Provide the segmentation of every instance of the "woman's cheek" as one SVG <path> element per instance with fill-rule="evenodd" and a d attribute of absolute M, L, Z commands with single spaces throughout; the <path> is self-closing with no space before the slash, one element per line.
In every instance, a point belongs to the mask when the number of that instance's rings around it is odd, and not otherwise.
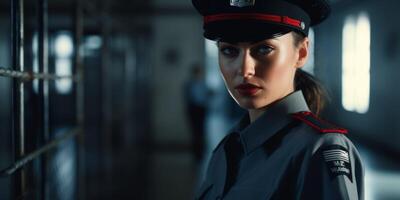
<path fill-rule="evenodd" d="M 272 64 L 265 73 L 264 77 L 266 78 L 263 78 L 269 82 L 269 84 L 273 84 L 276 83 L 279 78 L 282 78 L 283 72 L 280 66 L 275 64 Z"/>
<path fill-rule="evenodd" d="M 265 86 L 267 90 L 268 90 L 270 94 L 274 93 L 274 91 L 280 91 L 281 89 L 286 87 L 287 77 L 288 76 L 287 71 L 284 67 L 273 66 L 266 72 L 265 73 L 263 77 L 263 81 L 265 82 Z"/>
<path fill-rule="evenodd" d="M 232 90 L 233 86 L 234 88 L 233 83 L 234 75 L 232 69 L 227 68 L 226 66 L 221 63 L 220 64 L 220 70 L 224 81 L 228 90 Z"/>

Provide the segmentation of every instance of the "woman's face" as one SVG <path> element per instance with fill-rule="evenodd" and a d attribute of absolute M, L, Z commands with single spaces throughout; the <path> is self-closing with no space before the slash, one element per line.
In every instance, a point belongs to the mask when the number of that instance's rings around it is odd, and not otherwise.
<path fill-rule="evenodd" d="M 308 53 L 308 41 L 307 37 L 300 45 L 294 45 L 294 35 L 289 33 L 278 37 L 261 41 L 254 43 L 236 43 L 218 42 L 219 56 L 219 65 L 226 86 L 230 94 L 241 107 L 247 109 L 258 109 L 266 106 L 275 101 L 284 97 L 294 91 L 294 80 L 296 69 L 304 65 L 306 61 Z"/>

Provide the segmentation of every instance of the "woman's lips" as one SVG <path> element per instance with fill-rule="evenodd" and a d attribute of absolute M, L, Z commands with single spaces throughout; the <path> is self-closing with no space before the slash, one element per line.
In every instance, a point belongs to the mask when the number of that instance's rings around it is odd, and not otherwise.
<path fill-rule="evenodd" d="M 261 88 L 255 85 L 251 84 L 242 84 L 235 87 L 235 89 L 241 94 L 245 96 L 254 96 Z"/>

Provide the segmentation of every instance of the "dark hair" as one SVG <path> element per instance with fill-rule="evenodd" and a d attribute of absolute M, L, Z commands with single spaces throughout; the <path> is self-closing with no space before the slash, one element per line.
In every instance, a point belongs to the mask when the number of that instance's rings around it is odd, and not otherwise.
<path fill-rule="evenodd" d="M 303 93 L 305 97 L 307 103 L 310 109 L 314 114 L 319 115 L 323 109 L 325 105 L 328 98 L 327 93 L 325 89 L 322 85 L 319 80 L 318 80 L 312 75 L 306 72 L 301 69 L 299 69 L 296 71 L 294 83 L 295 85 L 295 90 L 302 90 Z M 303 41 L 305 37 L 303 34 L 295 32 L 291 32 L 293 33 L 295 46 L 297 46 Z"/>

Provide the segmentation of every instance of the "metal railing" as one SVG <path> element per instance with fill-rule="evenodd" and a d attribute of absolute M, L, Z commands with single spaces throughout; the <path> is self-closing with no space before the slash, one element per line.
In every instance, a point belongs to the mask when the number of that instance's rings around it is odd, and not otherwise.
<path fill-rule="evenodd" d="M 55 139 L 54 139 L 45 145 L 38 149 L 24 156 L 18 160 L 8 167 L 2 170 L 0 170 L 0 177 L 6 177 L 11 175 L 17 171 L 19 169 L 31 161 L 32 161 L 40 156 L 45 153 L 56 147 L 65 141 L 80 134 L 81 134 L 82 131 L 80 127 L 72 129 L 63 135 Z"/>
<path fill-rule="evenodd" d="M 65 76 L 60 75 L 45 73 L 39 73 L 24 71 L 12 70 L 4 67 L 0 67 L 0 76 L 14 78 L 19 79 L 23 81 L 32 81 L 36 79 L 43 80 L 54 80 L 67 79 L 71 79 L 76 82 L 78 80 L 78 76 L 74 75 L 63 75 Z"/>
<path fill-rule="evenodd" d="M 80 169 L 84 166 L 83 152 L 84 152 L 83 132 L 84 128 L 84 111 L 83 106 L 84 90 L 83 83 L 84 69 L 79 51 L 75 51 L 74 56 L 74 75 L 63 76 L 49 73 L 48 58 L 49 49 L 48 48 L 49 39 L 48 20 L 48 0 L 40 0 L 36 1 L 38 10 L 37 20 L 38 30 L 38 63 L 39 67 L 38 72 L 26 71 L 24 61 L 24 0 L 10 0 L 10 9 L 11 29 L 10 33 L 11 45 L 11 69 L 0 65 L 0 76 L 10 78 L 12 78 L 12 106 L 13 110 L 12 115 L 12 133 L 13 163 L 5 169 L 0 170 L 0 177 L 7 177 L 12 175 L 12 198 L 15 199 L 26 193 L 30 181 L 29 170 L 25 170 L 23 166 L 36 159 L 40 159 L 40 183 L 37 187 L 40 199 L 49 199 L 46 190 L 50 189 L 47 181 L 48 171 L 48 161 L 47 152 L 60 145 L 65 141 L 72 138 L 77 139 L 79 151 L 78 157 L 79 169 L 78 168 L 79 175 L 78 188 L 85 186 L 83 173 Z M 66 133 L 60 137 L 50 140 L 49 99 L 49 81 L 65 80 L 68 79 L 76 82 L 76 127 Z M 38 96 L 40 104 L 38 118 L 40 130 L 38 130 L 39 148 L 30 152 L 26 152 L 25 148 L 26 144 L 25 125 L 25 96 L 24 85 L 26 81 L 40 80 L 38 86 L 39 91 Z M 83 15 L 80 0 L 71 0 L 75 2 L 74 21 L 74 45 L 77 50 L 81 44 L 81 38 L 83 34 Z M 84 199 L 83 191 L 80 191 L 79 199 Z"/>

